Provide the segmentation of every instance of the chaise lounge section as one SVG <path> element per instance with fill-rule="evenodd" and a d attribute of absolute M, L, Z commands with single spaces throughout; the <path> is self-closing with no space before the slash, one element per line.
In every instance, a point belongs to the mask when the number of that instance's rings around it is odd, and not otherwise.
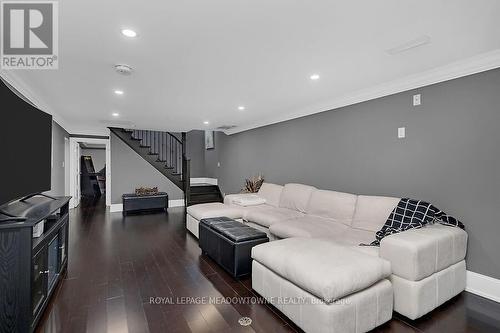
<path fill-rule="evenodd" d="M 393 303 L 393 295 L 391 283 L 387 279 L 391 272 L 390 265 L 387 261 L 323 239 L 299 238 L 290 238 L 285 240 L 263 244 L 252 248 L 252 287 L 306 332 L 366 332 L 392 319 Z"/>
<path fill-rule="evenodd" d="M 380 247 L 370 246 L 360 246 L 360 244 L 368 244 L 375 239 L 375 233 L 380 230 L 401 198 L 359 195 L 334 191 L 321 190 L 311 186 L 299 184 L 280 185 L 264 183 L 257 195 L 265 199 L 265 204 L 246 206 L 237 205 L 234 200 L 247 194 L 226 195 L 223 207 L 219 207 L 218 214 L 225 214 L 224 209 L 232 213 L 249 225 L 266 232 L 271 240 L 294 238 L 326 241 L 387 261 L 391 268 L 390 280 L 394 295 L 394 310 L 411 319 L 419 318 L 458 294 L 465 289 L 465 258 L 467 243 L 467 233 L 462 229 L 436 224 L 391 235 L 381 239 Z M 201 207 L 188 207 L 188 219 L 195 220 L 189 230 L 196 235 L 192 229 L 197 228 L 196 219 L 214 216 L 204 216 L 193 213 Z M 274 268 L 263 265 L 269 270 L 276 273 Z"/>

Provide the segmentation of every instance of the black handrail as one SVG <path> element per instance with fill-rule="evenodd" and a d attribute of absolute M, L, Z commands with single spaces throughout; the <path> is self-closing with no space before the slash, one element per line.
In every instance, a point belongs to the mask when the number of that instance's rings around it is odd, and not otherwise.
<path fill-rule="evenodd" d="M 130 132 L 131 138 L 138 141 L 141 147 L 149 149 L 149 155 L 158 155 L 157 161 L 164 163 L 166 168 L 171 169 L 173 174 L 180 176 L 180 180 L 182 183 L 186 198 L 189 198 L 189 189 L 190 185 L 189 176 L 189 166 L 190 162 L 186 155 L 186 133 L 182 132 L 180 140 L 176 135 L 168 132 L 147 130 L 125 130 L 126 132 Z"/>

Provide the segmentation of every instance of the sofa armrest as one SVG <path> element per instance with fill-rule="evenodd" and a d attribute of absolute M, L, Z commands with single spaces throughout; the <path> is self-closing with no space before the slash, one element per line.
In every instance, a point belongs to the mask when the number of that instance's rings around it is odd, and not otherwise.
<path fill-rule="evenodd" d="M 382 239 L 380 245 L 380 257 L 381 257 L 391 262 L 392 273 L 402 278 L 412 281 L 418 281 L 452 265 L 459 262 L 465 258 L 467 243 L 467 233 L 460 228 L 434 224 L 418 229 L 414 229 L 388 236 Z"/>

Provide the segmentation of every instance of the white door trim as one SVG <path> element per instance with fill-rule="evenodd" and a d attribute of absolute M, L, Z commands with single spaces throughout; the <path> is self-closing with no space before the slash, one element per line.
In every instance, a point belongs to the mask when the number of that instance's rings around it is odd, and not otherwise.
<path fill-rule="evenodd" d="M 70 137 L 70 195 L 75 197 L 77 201 L 73 200 L 70 204 L 70 208 L 77 207 L 79 199 L 75 196 L 77 192 L 75 178 L 77 171 L 77 164 L 79 161 L 73 152 L 76 147 L 81 142 L 85 143 L 98 144 L 106 144 L 106 206 L 111 206 L 111 154 L 110 139 L 86 138 L 74 137 Z"/>

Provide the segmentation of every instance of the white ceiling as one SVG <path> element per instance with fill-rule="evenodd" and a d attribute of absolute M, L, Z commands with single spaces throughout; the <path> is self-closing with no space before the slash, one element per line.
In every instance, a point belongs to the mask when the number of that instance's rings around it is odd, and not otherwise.
<path fill-rule="evenodd" d="M 113 121 L 112 112 L 120 112 L 119 120 L 126 127 L 134 125 L 138 128 L 178 131 L 211 128 L 223 125 L 236 125 L 235 132 L 380 96 L 430 81 L 420 79 L 433 73 L 443 79 L 469 73 L 463 68 L 486 57 L 490 67 L 500 66 L 500 0 L 382 0 L 378 1 L 340 0 L 335 1 L 275 0 L 258 1 L 228 0 L 139 1 L 121 0 L 79 0 L 60 3 L 59 70 L 33 70 L 3 71 L 2 76 L 6 78 L 44 110 L 53 114 L 71 133 L 100 134 L 105 133 L 107 122 Z M 395 55 L 389 55 L 386 50 L 423 36 L 430 36 L 429 44 Z M 118 63 L 130 64 L 136 71 L 130 76 L 123 76 L 114 72 L 113 66 Z M 131 39 L 121 35 L 120 30 L 125 27 L 137 30 L 138 37 Z M 310 81 L 309 76 L 314 73 L 322 75 L 318 81 Z M 458 72 L 444 77 L 440 68 Z M 113 89 L 125 90 L 123 96 L 114 95 Z M 245 105 L 246 111 L 237 111 L 239 105 Z M 211 123 L 207 126 L 202 123 L 207 120 Z"/>

